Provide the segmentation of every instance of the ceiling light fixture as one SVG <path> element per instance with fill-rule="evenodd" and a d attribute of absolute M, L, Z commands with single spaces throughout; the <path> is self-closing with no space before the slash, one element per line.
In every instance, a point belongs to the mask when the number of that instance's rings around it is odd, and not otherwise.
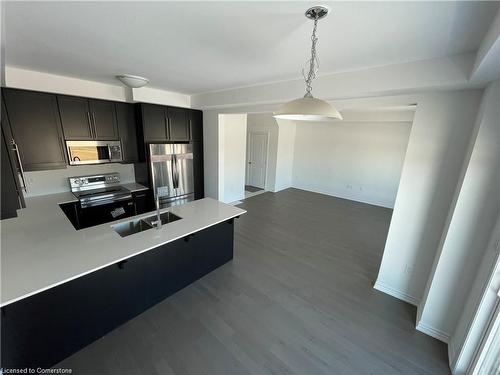
<path fill-rule="evenodd" d="M 321 121 L 342 120 L 342 116 L 335 108 L 325 101 L 313 97 L 312 92 L 312 82 L 316 77 L 319 66 L 319 61 L 317 56 L 316 47 L 318 39 L 316 33 L 318 20 L 327 16 L 329 9 L 324 6 L 315 6 L 310 8 L 305 12 L 305 16 L 309 19 L 315 20 L 311 39 L 312 43 L 311 50 L 311 57 L 307 63 L 309 70 L 306 76 L 304 68 L 302 71 L 306 86 L 306 92 L 303 98 L 296 99 L 286 103 L 279 108 L 274 114 L 274 118 L 282 119 L 306 121 Z"/>
<path fill-rule="evenodd" d="M 144 86 L 149 83 L 149 80 L 143 77 L 132 75 L 125 74 L 121 75 L 117 75 L 116 78 L 122 82 L 125 85 L 131 88 L 139 88 Z"/>

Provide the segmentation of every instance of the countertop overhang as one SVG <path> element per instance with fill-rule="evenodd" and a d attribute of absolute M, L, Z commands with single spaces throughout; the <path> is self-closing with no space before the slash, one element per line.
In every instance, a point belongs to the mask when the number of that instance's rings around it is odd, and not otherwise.
<path fill-rule="evenodd" d="M 225 221 L 246 213 L 243 209 L 222 203 L 210 197 L 161 210 L 161 212 L 170 211 L 183 219 L 164 225 L 160 230 L 152 229 L 121 238 L 113 229 L 112 225 L 143 217 L 152 216 L 152 212 L 80 230 L 76 230 L 60 208 L 58 204 L 75 201 L 74 196 L 70 193 L 61 193 L 27 199 L 27 208 L 20 210 L 18 217 L 1 221 L 1 307 L 90 273 Z"/>

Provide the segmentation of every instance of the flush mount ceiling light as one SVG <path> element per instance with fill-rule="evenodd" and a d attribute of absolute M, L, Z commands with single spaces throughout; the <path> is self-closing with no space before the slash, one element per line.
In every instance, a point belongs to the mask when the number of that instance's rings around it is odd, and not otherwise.
<path fill-rule="evenodd" d="M 293 100 L 282 105 L 274 115 L 275 118 L 284 119 L 306 121 L 321 121 L 342 120 L 342 116 L 335 108 L 325 101 L 313 97 L 312 92 L 312 82 L 316 76 L 319 66 L 319 61 L 317 56 L 316 47 L 318 39 L 316 34 L 317 30 L 317 24 L 319 20 L 327 16 L 329 9 L 324 6 L 315 6 L 310 8 L 305 12 L 305 16 L 314 21 L 314 25 L 311 39 L 312 43 L 311 50 L 311 57 L 307 63 L 309 70 L 306 76 L 304 68 L 302 71 L 306 86 L 306 92 L 303 98 Z"/>
<path fill-rule="evenodd" d="M 125 74 L 123 75 L 117 75 L 116 78 L 122 82 L 125 85 L 131 88 L 139 88 L 144 86 L 149 83 L 149 80 L 143 77 L 132 75 Z"/>

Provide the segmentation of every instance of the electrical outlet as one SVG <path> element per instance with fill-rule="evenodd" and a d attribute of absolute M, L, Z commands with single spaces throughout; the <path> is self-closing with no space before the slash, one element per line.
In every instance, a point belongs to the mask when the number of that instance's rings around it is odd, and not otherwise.
<path fill-rule="evenodd" d="M 346 186 L 347 189 L 352 189 L 352 185 L 348 184 Z"/>

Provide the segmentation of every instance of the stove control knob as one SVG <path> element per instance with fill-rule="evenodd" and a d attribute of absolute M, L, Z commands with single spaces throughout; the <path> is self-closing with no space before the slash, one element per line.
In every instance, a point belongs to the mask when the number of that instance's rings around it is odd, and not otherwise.
<path fill-rule="evenodd" d="M 80 179 L 75 179 L 74 182 L 75 184 L 80 185 L 82 184 L 82 180 Z"/>

